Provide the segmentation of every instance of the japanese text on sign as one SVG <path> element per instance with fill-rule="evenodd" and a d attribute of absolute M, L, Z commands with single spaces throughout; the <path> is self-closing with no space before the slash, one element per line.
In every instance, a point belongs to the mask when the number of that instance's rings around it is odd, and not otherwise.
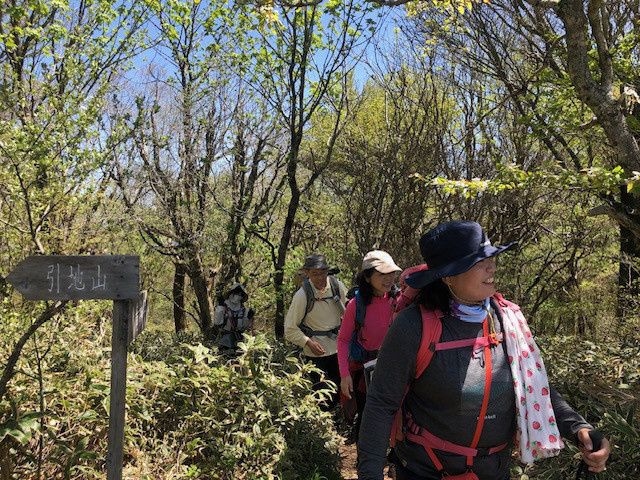
<path fill-rule="evenodd" d="M 83 291 L 87 290 L 92 291 L 107 289 L 106 275 L 101 273 L 101 266 L 98 265 L 93 268 L 83 269 L 78 263 L 76 266 L 68 265 L 62 265 L 58 263 L 48 265 L 47 270 L 48 292 L 59 293 L 65 289 L 68 290 Z"/>

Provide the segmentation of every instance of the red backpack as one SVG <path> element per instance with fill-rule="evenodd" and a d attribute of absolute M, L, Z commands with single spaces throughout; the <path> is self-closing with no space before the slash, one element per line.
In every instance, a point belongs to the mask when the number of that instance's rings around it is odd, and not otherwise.
<path fill-rule="evenodd" d="M 435 346 L 439 340 L 442 332 L 441 313 L 427 310 L 422 306 L 420 306 L 422 321 L 422 336 L 416 359 L 416 367 L 414 376 L 414 380 L 420 377 L 429 364 L 435 352 Z M 403 410 L 401 406 L 395 414 L 390 437 L 390 446 L 395 446 L 396 442 L 404 440 L 403 421 Z M 405 396 L 409 389 L 408 385 L 405 391 Z"/>
<path fill-rule="evenodd" d="M 442 331 L 441 312 L 428 310 L 421 304 L 420 309 L 422 321 L 422 333 L 420 345 L 417 353 L 414 379 L 419 378 L 428 366 L 436 351 L 472 346 L 476 347 L 480 346 L 484 347 L 488 366 L 486 370 L 484 396 L 472 444 L 468 447 L 448 442 L 437 437 L 413 422 L 409 415 L 406 419 L 402 406 L 411 385 L 407 385 L 401 406 L 395 414 L 390 435 L 390 443 L 392 447 L 407 436 L 412 442 L 421 444 L 431 459 L 436 468 L 444 474 L 443 478 L 473 480 L 478 478 L 471 470 L 473 459 L 478 453 L 476 447 L 481 434 L 488 405 L 491 382 L 491 345 L 497 345 L 501 340 L 494 334 L 489 334 L 488 319 L 483 324 L 484 335 L 482 337 L 445 342 L 439 342 Z M 468 472 L 459 476 L 449 476 L 444 473 L 443 466 L 434 452 L 434 448 L 466 456 Z M 493 298 L 501 307 L 508 307 L 514 305 L 506 300 L 497 292 Z M 488 449 L 487 454 L 495 453 L 505 448 L 507 443 Z"/>

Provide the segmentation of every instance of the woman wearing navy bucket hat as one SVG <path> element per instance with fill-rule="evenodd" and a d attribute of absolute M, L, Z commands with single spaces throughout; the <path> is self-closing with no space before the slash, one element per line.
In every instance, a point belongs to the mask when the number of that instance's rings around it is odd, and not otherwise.
<path fill-rule="evenodd" d="M 508 480 L 513 448 L 521 462 L 528 463 L 557 454 L 563 446 L 562 438 L 575 440 L 581 446 L 583 466 L 593 473 L 603 471 L 610 452 L 610 443 L 568 405 L 566 401 L 549 385 L 543 360 L 520 309 L 497 293 L 495 284 L 496 256 L 514 247 L 514 243 L 494 247 L 480 225 L 469 221 L 453 221 L 438 225 L 420 238 L 420 250 L 428 268 L 417 271 L 406 278 L 406 283 L 419 291 L 413 304 L 401 311 L 389 329 L 379 353 L 376 367 L 368 392 L 358 442 L 358 479 L 363 480 L 382 480 L 389 440 L 393 446 L 390 456 L 396 467 L 396 480 Z"/>

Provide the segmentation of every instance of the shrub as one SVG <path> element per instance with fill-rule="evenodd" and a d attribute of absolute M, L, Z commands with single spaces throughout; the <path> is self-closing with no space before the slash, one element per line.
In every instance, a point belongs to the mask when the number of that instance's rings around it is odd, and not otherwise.
<path fill-rule="evenodd" d="M 128 363 L 127 400 L 123 478 L 133 480 L 228 479 L 339 479 L 336 437 L 329 415 L 318 410 L 318 397 L 329 392 L 312 392 L 308 377 L 311 367 L 301 363 L 283 347 L 269 345 L 264 336 L 247 337 L 239 357 L 231 360 L 220 357 L 203 345 L 186 343 L 197 338 L 178 338 L 172 333 L 144 332 L 134 343 Z M 88 321 L 66 325 L 66 336 L 47 343 L 48 354 L 40 360 L 41 377 L 26 356 L 22 361 L 20 373 L 13 381 L 10 395 L 0 405 L 0 466 L 15 478 L 30 479 L 47 477 L 74 480 L 104 479 L 108 427 L 110 354 L 108 332 L 94 333 Z"/>
<path fill-rule="evenodd" d="M 320 475 L 329 479 L 339 479 L 336 436 L 331 426 L 330 416 L 318 409 L 318 396 L 328 392 L 313 393 L 308 378 L 310 368 L 289 355 L 283 364 L 274 362 L 274 350 L 262 336 L 246 337 L 240 357 L 228 361 L 216 355 L 204 345 L 186 346 L 190 355 L 170 359 L 171 363 L 159 362 L 145 362 L 136 376 L 130 378 L 129 385 L 136 390 L 140 402 L 131 402 L 128 438 L 131 443 L 144 442 L 156 450 L 162 445 L 176 445 L 178 453 L 177 461 L 181 466 L 180 478 L 244 479 L 293 478 L 304 479 Z"/>
<path fill-rule="evenodd" d="M 627 341 L 618 343 L 608 342 L 597 344 L 586 341 L 576 341 L 575 337 L 539 339 L 545 355 L 546 363 L 552 384 L 559 390 L 567 401 L 593 425 L 608 437 L 613 447 L 605 478 L 609 480 L 640 478 L 640 372 L 640 344 Z M 568 443 L 566 448 L 558 457 L 541 462 L 527 472 L 531 479 L 557 480 L 574 477 L 580 453 L 573 443 Z"/>

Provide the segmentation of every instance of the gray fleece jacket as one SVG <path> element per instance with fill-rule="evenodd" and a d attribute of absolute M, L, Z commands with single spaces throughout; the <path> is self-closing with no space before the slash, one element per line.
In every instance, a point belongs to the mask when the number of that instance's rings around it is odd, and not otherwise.
<path fill-rule="evenodd" d="M 368 393 L 358 441 L 358 479 L 363 480 L 382 480 L 392 420 L 403 399 L 406 386 L 411 385 L 404 401 L 404 408 L 410 412 L 416 423 L 441 438 L 462 445 L 470 445 L 474 434 L 484 390 L 484 356 L 482 347 L 473 352 L 471 347 L 437 351 L 421 378 L 413 379 L 417 354 L 422 334 L 422 323 L 419 308 L 414 305 L 401 312 L 389 330 L 379 353 L 376 367 Z M 492 381 L 489 405 L 478 447 L 485 448 L 512 442 L 515 430 L 515 400 L 506 348 L 503 342 L 492 350 Z M 441 478 L 422 446 L 406 440 L 395 445 L 394 455 L 405 467 L 424 478 L 437 480 Z M 499 453 L 475 457 L 473 469 L 481 480 L 500 480 L 508 477 L 512 448 L 506 448 Z M 564 437 L 573 438 L 580 428 L 591 426 L 569 406 L 555 389 L 551 388 L 551 398 L 559 430 Z M 477 337 L 483 334 L 481 324 L 464 322 L 455 316 L 444 316 L 441 342 Z M 465 458 L 459 455 L 435 451 L 448 474 L 455 475 L 465 472 Z M 496 314 L 495 331 L 503 331 Z"/>

